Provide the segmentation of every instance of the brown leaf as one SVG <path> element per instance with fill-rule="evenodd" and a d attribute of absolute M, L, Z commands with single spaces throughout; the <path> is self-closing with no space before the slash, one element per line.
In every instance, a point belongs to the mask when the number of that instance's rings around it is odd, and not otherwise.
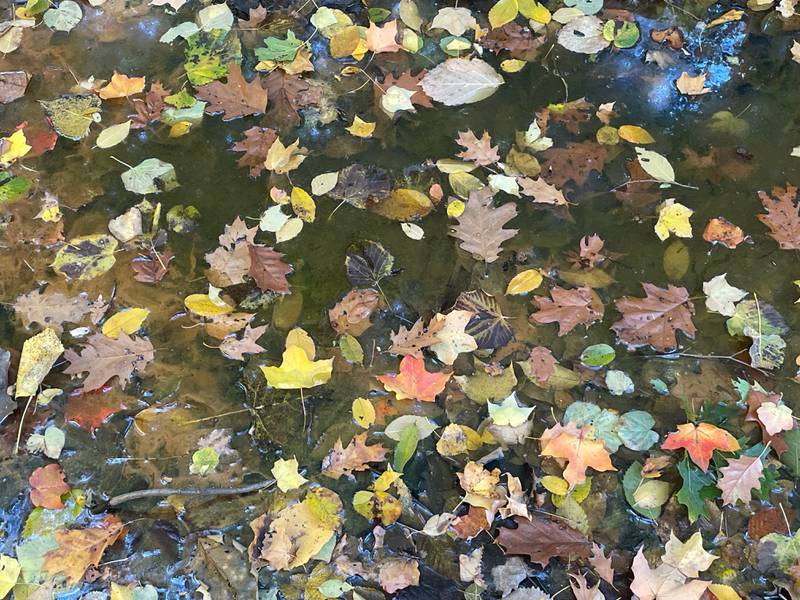
<path fill-rule="evenodd" d="M 390 336 L 392 344 L 388 351 L 393 354 L 415 356 L 413 357 L 422 358 L 422 349 L 433 345 L 440 342 L 436 334 L 446 325 L 444 321 L 432 320 L 426 330 L 421 317 L 408 329 L 401 325 L 399 330 Z"/>
<path fill-rule="evenodd" d="M 134 129 L 142 128 L 151 123 L 159 120 L 161 112 L 167 107 L 163 99 L 170 94 L 169 90 L 165 89 L 160 82 L 156 81 L 151 84 L 150 89 L 145 95 L 144 99 L 137 98 L 132 101 L 136 114 L 128 116 L 132 120 L 131 128 Z"/>
<path fill-rule="evenodd" d="M 85 293 L 72 297 L 68 297 L 58 292 L 34 290 L 26 294 L 19 296 L 13 304 L 14 310 L 21 319 L 25 327 L 29 327 L 36 322 L 43 327 L 49 327 L 60 333 L 64 323 L 78 324 L 91 309 L 91 303 Z"/>
<path fill-rule="evenodd" d="M 92 433 L 101 427 L 108 417 L 124 409 L 136 406 L 136 400 L 116 388 L 105 386 L 103 388 L 92 392 L 80 391 L 70 395 L 67 402 L 64 415 L 67 420 L 73 422 Z"/>
<path fill-rule="evenodd" d="M 415 92 L 409 99 L 412 104 L 428 108 L 434 108 L 430 98 L 421 87 L 420 82 L 427 73 L 425 68 L 416 75 L 411 75 L 410 69 L 406 69 L 400 76 L 396 78 L 390 73 L 386 74 L 383 81 L 380 86 L 373 82 L 374 103 L 378 106 L 381 98 L 388 89 L 395 86 Z"/>
<path fill-rule="evenodd" d="M 660 30 L 653 29 L 650 33 L 651 39 L 657 43 L 665 44 L 674 50 L 680 50 L 684 45 L 684 36 L 679 28 L 673 26 L 666 29 Z"/>
<path fill-rule="evenodd" d="M 523 27 L 513 21 L 498 28 L 493 29 L 481 38 L 479 43 L 485 48 L 497 54 L 504 50 L 509 51 L 511 58 L 532 62 L 538 55 L 538 50 L 546 40 L 546 36 L 539 36 L 534 38 L 529 28 Z"/>
<path fill-rule="evenodd" d="M 343 447 L 340 437 L 322 462 L 322 474 L 338 480 L 341 476 L 351 476 L 354 471 L 363 471 L 369 469 L 369 462 L 382 462 L 389 450 L 378 444 L 366 446 L 367 433 L 362 433 L 355 436 L 347 447 Z"/>
<path fill-rule="evenodd" d="M 491 138 L 488 132 L 484 131 L 481 138 L 477 138 L 471 129 L 464 132 L 459 132 L 456 142 L 466 149 L 456 155 L 479 166 L 484 166 L 493 164 L 499 161 L 498 146 L 491 146 Z"/>
<path fill-rule="evenodd" d="M 320 101 L 320 92 L 317 86 L 313 88 L 308 82 L 295 75 L 289 75 L 277 68 L 264 79 L 263 84 L 269 94 L 270 102 L 270 107 L 267 118 L 280 129 L 289 129 L 300 124 L 302 120 L 299 113 L 300 109 Z"/>
<path fill-rule="evenodd" d="M 535 516 L 530 520 L 519 517 L 513 518 L 518 527 L 514 529 L 501 527 L 495 540 L 503 549 L 506 554 L 514 554 L 527 555 L 534 562 L 545 568 L 552 557 L 562 557 L 570 559 L 576 557 L 589 558 L 591 545 L 589 541 L 582 533 L 555 521 L 543 517 Z"/>
<path fill-rule="evenodd" d="M 132 337 L 121 331 L 116 339 L 109 338 L 102 334 L 95 333 L 89 337 L 80 354 L 71 349 L 66 350 L 64 356 L 71 363 L 63 372 L 67 374 L 76 375 L 89 372 L 83 383 L 84 389 L 91 391 L 99 388 L 112 378 L 117 377 L 120 387 L 124 386 L 134 373 L 139 374 L 154 357 L 154 348 L 148 339 Z"/>
<path fill-rule="evenodd" d="M 252 264 L 251 255 L 249 250 L 250 244 L 239 240 L 231 249 L 221 246 L 210 253 L 206 254 L 204 258 L 210 266 L 213 273 L 208 274 L 211 283 L 218 287 L 226 287 L 232 285 L 244 283 L 244 276 L 248 274 Z"/>
<path fill-rule="evenodd" d="M 758 540 L 771 533 L 777 533 L 791 536 L 792 532 L 787 522 L 790 524 L 794 522 L 795 512 L 791 507 L 782 507 L 770 507 L 759 510 L 750 517 L 748 524 L 748 532 L 751 538 Z"/>
<path fill-rule="evenodd" d="M 536 296 L 533 300 L 540 310 L 530 316 L 531 320 L 541 324 L 559 322 L 559 336 L 563 336 L 570 332 L 576 325 L 583 324 L 588 326 L 597 321 L 602 320 L 604 313 L 604 307 L 600 298 L 595 291 L 588 287 L 580 287 L 570 290 L 555 286 L 550 291 L 551 299 Z"/>
<path fill-rule="evenodd" d="M 490 529 L 490 524 L 487 519 L 487 513 L 486 509 L 470 505 L 467 513 L 458 517 L 452 522 L 452 526 L 459 538 L 468 540 L 476 536 L 483 531 Z"/>
<path fill-rule="evenodd" d="M 385 592 L 391 594 L 405 588 L 418 585 L 420 576 L 419 565 L 418 561 L 414 559 L 402 557 L 390 557 L 380 561 L 379 576 L 379 581 L 382 588 Z"/>
<path fill-rule="evenodd" d="M 468 199 L 465 210 L 458 219 L 459 224 L 452 228 L 451 235 L 461 240 L 460 247 L 474 256 L 488 263 L 496 261 L 499 257 L 502 243 L 512 238 L 519 232 L 515 229 L 503 229 L 503 226 L 517 215 L 517 208 L 513 201 L 493 208 L 491 196 L 485 199 L 478 193 L 473 192 Z"/>
<path fill-rule="evenodd" d="M 220 345 L 221 352 L 229 359 L 245 361 L 244 353 L 258 353 L 263 352 L 266 350 L 256 342 L 264 333 L 267 329 L 267 325 L 251 328 L 248 323 L 240 340 L 235 335 L 231 335 L 225 338 Z"/>
<path fill-rule="evenodd" d="M 64 481 L 65 476 L 61 468 L 58 464 L 50 464 L 46 466 L 38 468 L 33 472 L 29 479 L 31 487 L 30 494 L 30 499 L 34 506 L 41 507 L 47 509 L 63 509 L 64 505 L 61 499 L 62 495 L 67 493 L 70 489 L 69 485 Z"/>
<path fill-rule="evenodd" d="M 696 332 L 692 319 L 695 311 L 686 289 L 670 285 L 665 289 L 650 283 L 641 283 L 646 295 L 645 299 L 626 296 L 615 301 L 616 309 L 622 313 L 623 318 L 612 326 L 621 341 L 631 348 L 649 345 L 658 351 L 664 352 L 677 347 L 676 331 L 680 329 L 689 337 L 693 339 Z"/>
<path fill-rule="evenodd" d="M 30 80 L 30 74 L 21 70 L 19 71 L 4 71 L 0 72 L 0 104 L 6 104 L 24 96 L 28 84 Z"/>
<path fill-rule="evenodd" d="M 568 203 L 561 190 L 546 182 L 543 178 L 539 177 L 535 179 L 528 177 L 519 177 L 517 180 L 520 186 L 520 190 L 522 194 L 533 197 L 533 203 L 550 204 L 560 206 L 566 206 Z"/>
<path fill-rule="evenodd" d="M 291 290 L 286 276 L 293 271 L 293 267 L 282 260 L 283 254 L 276 251 L 271 247 L 259 245 L 248 244 L 251 262 L 249 272 L 262 292 L 271 291 L 279 293 L 287 293 Z"/>
<path fill-rule="evenodd" d="M 574 181 L 579 187 L 584 185 L 592 171 L 602 173 L 608 154 L 607 148 L 592 141 L 587 141 L 579 143 L 569 143 L 563 148 L 551 148 L 542 153 L 542 174 L 548 181 L 562 189 L 568 181 Z"/>
<path fill-rule="evenodd" d="M 170 251 L 165 251 L 159 254 L 152 251 L 143 256 L 137 256 L 131 261 L 131 266 L 135 272 L 134 279 L 144 283 L 158 283 L 163 279 L 167 272 L 170 263 L 176 256 Z"/>
<path fill-rule="evenodd" d="M 602 548 L 596 543 L 592 543 L 592 555 L 589 559 L 590 563 L 600 577 L 613 586 L 614 573 L 611 556 L 607 557 L 605 556 Z"/>
<path fill-rule="evenodd" d="M 583 98 L 560 105 L 554 105 L 544 108 L 540 117 L 562 125 L 571 133 L 578 135 L 580 132 L 580 125 L 590 120 L 594 112 L 594 106 Z"/>
<path fill-rule="evenodd" d="M 82 529 L 60 530 L 55 533 L 55 539 L 59 547 L 45 554 L 42 570 L 52 576 L 58 574 L 65 575 L 67 584 L 73 584 L 81 580 L 88 569 L 99 564 L 106 549 L 115 542 L 123 533 L 124 525 L 115 515 L 108 515 L 96 526 Z"/>
<path fill-rule="evenodd" d="M 710 243 L 714 244 L 719 243 L 733 250 L 746 239 L 743 230 L 723 217 L 718 217 L 710 219 L 703 233 L 703 239 Z"/>
<path fill-rule="evenodd" d="M 267 152 L 277 137 L 277 133 L 274 129 L 255 126 L 243 131 L 245 138 L 233 144 L 231 150 L 237 152 L 244 152 L 244 155 L 240 157 L 237 164 L 241 167 L 249 167 L 249 172 L 251 177 L 258 177 L 264 169 L 264 162 L 267 156 Z"/>
<path fill-rule="evenodd" d="M 773 187 L 772 193 L 773 197 L 762 191 L 757 192 L 768 214 L 760 214 L 756 217 L 770 229 L 770 236 L 779 243 L 780 248 L 787 250 L 800 250 L 800 207 L 795 201 L 797 197 L 797 187 L 788 183 L 785 189 L 777 186 Z"/>
<path fill-rule="evenodd" d="M 687 72 L 683 72 L 676 81 L 676 87 L 681 94 L 692 96 L 702 95 L 711 92 L 711 88 L 705 88 L 706 74 L 702 74 L 697 76 L 690 76 Z"/>
<path fill-rule="evenodd" d="M 652 177 L 644 170 L 638 160 L 629 160 L 626 165 L 628 173 L 628 181 L 622 186 L 614 192 L 616 197 L 631 208 L 640 210 L 660 200 L 662 196 L 658 190 L 658 184 L 651 181 Z"/>
<path fill-rule="evenodd" d="M 528 359 L 531 369 L 531 373 L 538 383 L 545 384 L 555 371 L 556 360 L 549 349 L 541 346 L 537 346 L 532 349 Z"/>
<path fill-rule="evenodd" d="M 338 334 L 349 333 L 355 336 L 361 335 L 371 326 L 370 317 L 381 301 L 380 292 L 371 289 L 354 289 L 347 293 L 328 313 L 329 320 L 333 328 Z"/>
<path fill-rule="evenodd" d="M 227 121 L 244 116 L 259 114 L 265 112 L 268 99 L 268 92 L 263 86 L 259 75 L 253 81 L 247 82 L 243 75 L 239 64 L 230 64 L 229 71 L 225 84 L 217 80 L 197 88 L 197 96 L 208 103 L 204 110 L 210 114 L 224 113 L 223 121 Z"/>

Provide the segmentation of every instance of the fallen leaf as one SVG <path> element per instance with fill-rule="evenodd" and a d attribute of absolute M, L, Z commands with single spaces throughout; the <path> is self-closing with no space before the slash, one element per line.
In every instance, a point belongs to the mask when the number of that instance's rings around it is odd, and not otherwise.
<path fill-rule="evenodd" d="M 149 309 L 137 308 L 130 308 L 116 313 L 104 322 L 102 329 L 102 333 L 106 336 L 113 339 L 117 339 L 120 333 L 124 333 L 130 335 L 139 330 L 150 313 Z"/>
<path fill-rule="evenodd" d="M 286 277 L 294 268 L 282 261 L 284 254 L 277 252 L 271 247 L 254 244 L 249 244 L 248 248 L 250 259 L 248 274 L 254 279 L 261 292 L 271 291 L 284 294 L 290 292 L 290 286 Z"/>
<path fill-rule="evenodd" d="M 288 345 L 283 354 L 281 366 L 264 366 L 260 367 L 269 385 L 279 389 L 303 389 L 325 384 L 330 379 L 333 365 L 333 359 L 328 359 L 316 361 L 311 360 L 304 349 L 295 345 Z"/>
<path fill-rule="evenodd" d="M 144 91 L 145 83 L 145 77 L 131 77 L 125 74 L 114 71 L 114 73 L 109 83 L 98 91 L 99 97 L 105 100 L 129 97 L 130 96 Z"/>
<path fill-rule="evenodd" d="M 79 353 L 71 349 L 66 350 L 65 357 L 70 364 L 63 372 L 67 374 L 76 375 L 89 372 L 83 383 L 83 388 L 89 391 L 97 389 L 113 378 L 117 378 L 120 387 L 124 387 L 134 374 L 140 374 L 149 362 L 154 361 L 154 349 L 150 341 L 144 338 L 130 337 L 122 331 L 115 340 L 100 334 L 93 334 L 87 338 L 87 342 Z"/>
<path fill-rule="evenodd" d="M 763 191 L 757 192 L 768 214 L 757 214 L 758 219 L 770 229 L 770 236 L 778 242 L 781 249 L 788 250 L 800 250 L 800 206 L 795 202 L 797 195 L 797 187 L 787 183 L 786 189 L 776 186 L 772 190 L 772 197 Z"/>
<path fill-rule="evenodd" d="M 649 345 L 661 352 L 673 349 L 677 346 L 676 331 L 681 330 L 692 339 L 697 331 L 692 321 L 694 307 L 685 288 L 669 285 L 665 290 L 650 283 L 643 283 L 642 286 L 646 294 L 645 298 L 624 297 L 615 301 L 616 307 L 624 317 L 612 326 L 621 341 L 631 348 Z"/>
<path fill-rule="evenodd" d="M 418 561 L 414 559 L 401 557 L 390 557 L 381 561 L 379 571 L 379 581 L 382 589 L 386 592 L 392 594 L 402 589 L 419 585 L 420 573 Z"/>
<path fill-rule="evenodd" d="M 537 346 L 532 349 L 529 356 L 528 361 L 532 378 L 537 381 L 540 385 L 546 384 L 549 378 L 554 374 L 557 361 L 553 356 L 550 350 L 541 346 Z"/>
<path fill-rule="evenodd" d="M 719 217 L 710 219 L 703 233 L 703 239 L 710 243 L 714 244 L 719 243 L 731 249 L 735 249 L 738 245 L 747 239 L 744 234 L 741 228 L 728 221 L 723 217 Z"/>
<path fill-rule="evenodd" d="M 0 104 L 7 104 L 24 96 L 28 84 L 30 80 L 30 74 L 25 71 L 20 70 L 18 71 L 0 71 Z"/>
<path fill-rule="evenodd" d="M 717 486 L 722 492 L 723 505 L 735 506 L 738 500 L 742 500 L 746 504 L 750 504 L 752 488 L 760 489 L 761 485 L 759 481 L 763 472 L 763 464 L 760 456 L 752 457 L 742 456 L 738 458 L 730 458 L 726 466 L 719 469 L 721 476 L 717 482 Z"/>
<path fill-rule="evenodd" d="M 387 52 L 395 52 L 401 49 L 401 46 L 397 44 L 395 40 L 397 33 L 397 20 L 387 21 L 383 27 L 377 26 L 374 22 L 370 21 L 369 27 L 366 33 L 365 41 L 367 49 L 376 54 Z"/>
<path fill-rule="evenodd" d="M 616 470 L 612 465 L 609 454 L 602 440 L 593 438 L 594 428 L 590 425 L 579 428 L 573 423 L 569 423 L 565 426 L 557 425 L 545 430 L 540 439 L 542 455 L 566 460 L 568 464 L 563 474 L 564 479 L 572 485 L 579 484 L 586 480 L 586 468 L 591 467 L 598 471 Z"/>
<path fill-rule="evenodd" d="M 273 477 L 275 477 L 278 488 L 284 493 L 291 490 L 297 489 L 308 481 L 298 471 L 298 462 L 296 458 L 286 459 L 279 458 L 275 462 L 271 470 Z"/>
<path fill-rule="evenodd" d="M 703 283 L 703 291 L 707 297 L 705 303 L 708 310 L 726 316 L 732 316 L 735 312 L 735 304 L 748 295 L 748 292 L 730 285 L 726 279 L 726 273 L 714 277 L 710 280 Z"/>
<path fill-rule="evenodd" d="M 570 290 L 555 286 L 550 290 L 551 298 L 536 297 L 532 300 L 537 306 L 539 310 L 531 315 L 530 319 L 541 324 L 551 323 L 555 322 L 559 323 L 559 336 L 564 336 L 580 324 L 588 326 L 595 322 L 602 320 L 604 315 L 604 307 L 600 298 L 595 291 L 588 287 L 580 287 Z"/>
<path fill-rule="evenodd" d="M 218 81 L 213 81 L 197 88 L 197 96 L 208 103 L 204 110 L 210 114 L 224 113 L 223 121 L 227 121 L 244 116 L 259 114 L 265 112 L 267 106 L 268 92 L 262 85 L 261 78 L 257 75 L 253 81 L 247 82 L 244 77 L 239 64 L 232 64 L 229 68 L 226 83 Z"/>
<path fill-rule="evenodd" d="M 285 147 L 279 138 L 276 138 L 268 150 L 264 164 L 267 169 L 278 174 L 285 174 L 299 167 L 305 159 L 307 154 L 307 149 L 299 146 L 299 139 Z"/>
<path fill-rule="evenodd" d="M 678 430 L 669 434 L 660 448 L 667 450 L 673 450 L 684 448 L 692 461 L 704 471 L 708 469 L 709 462 L 715 450 L 730 452 L 740 449 L 739 443 L 730 433 L 710 423 L 701 423 L 697 425 L 687 423 L 678 426 Z"/>
<path fill-rule="evenodd" d="M 499 257 L 502 247 L 502 243 L 512 238 L 519 232 L 515 229 L 503 229 L 503 226 L 517 215 L 517 206 L 511 202 L 493 208 L 491 197 L 484 199 L 477 193 L 471 193 L 464 211 L 458 218 L 458 224 L 452 228 L 451 235 L 461 240 L 460 247 L 480 259 L 488 263 L 496 261 Z"/>
<path fill-rule="evenodd" d="M 498 146 L 491 146 L 491 137 L 485 130 L 481 138 L 477 138 L 470 129 L 464 132 L 460 132 L 456 142 L 466 149 L 456 155 L 479 166 L 484 166 L 493 164 L 499 161 Z"/>
<path fill-rule="evenodd" d="M 437 342 L 429 347 L 441 362 L 447 365 L 452 365 L 460 353 L 471 352 L 477 349 L 477 343 L 473 336 L 464 331 L 474 314 L 470 311 L 452 310 L 446 315 L 437 314 L 431 321 L 429 328 L 435 328 Z M 442 323 L 441 328 L 438 323 Z"/>
<path fill-rule="evenodd" d="M 530 519 L 515 516 L 513 520 L 517 526 L 515 529 L 504 527 L 499 528 L 496 541 L 503 549 L 506 554 L 527 555 L 532 561 L 546 568 L 551 558 L 560 557 L 568 559 L 589 557 L 591 545 L 588 539 L 581 533 L 556 521 L 537 516 Z"/>
<path fill-rule="evenodd" d="M 783 404 L 777 404 L 774 402 L 768 401 L 763 403 L 755 410 L 759 420 L 769 435 L 775 435 L 783 431 L 788 431 L 794 428 L 794 420 L 791 408 Z"/>
<path fill-rule="evenodd" d="M 252 328 L 248 322 L 240 339 L 233 335 L 226 336 L 222 341 L 220 345 L 220 350 L 227 358 L 244 361 L 247 360 L 244 354 L 252 354 L 264 352 L 266 350 L 256 342 L 266 332 L 267 325 Z"/>
<path fill-rule="evenodd" d="M 654 228 L 657 235 L 662 242 L 669 237 L 670 233 L 677 237 L 686 238 L 692 238 L 692 231 L 689 219 L 694 211 L 685 206 L 671 199 L 664 202 L 659 209 L 659 215 L 658 220 Z"/>
<path fill-rule="evenodd" d="M 387 391 L 394 392 L 398 400 L 407 399 L 413 399 L 425 402 L 435 402 L 436 396 L 443 391 L 447 382 L 453 373 L 427 372 L 424 359 L 407 355 L 401 360 L 399 374 L 388 374 L 377 377 Z"/>
<path fill-rule="evenodd" d="M 389 449 L 385 448 L 379 444 L 366 445 L 367 433 L 361 433 L 354 437 L 347 447 L 343 447 L 341 439 L 337 439 L 334 446 L 323 460 L 321 468 L 322 474 L 337 480 L 343 476 L 350 476 L 356 471 L 364 471 L 370 468 L 369 463 L 380 462 L 384 461 Z"/>
<path fill-rule="evenodd" d="M 15 397 L 36 395 L 43 380 L 64 350 L 59 337 L 52 328 L 46 328 L 41 332 L 26 340 L 23 344 L 17 375 L 15 390 Z"/>
<path fill-rule="evenodd" d="M 450 58 L 436 66 L 425 75 L 421 83 L 422 88 L 429 97 L 448 106 L 453 106 L 477 102 L 491 96 L 504 81 L 502 77 L 487 63 L 481 59 Z"/>
<path fill-rule="evenodd" d="M 706 78 L 706 74 L 702 74 L 697 76 L 690 76 L 687 72 L 683 72 L 676 81 L 676 87 L 681 94 L 693 96 L 706 94 L 712 91 L 711 89 L 705 87 Z"/>
<path fill-rule="evenodd" d="M 64 480 L 65 476 L 61 468 L 58 464 L 50 464 L 46 466 L 38 468 L 33 472 L 29 479 L 31 487 L 30 498 L 34 506 L 52 510 L 65 508 L 60 497 L 70 491 L 70 487 Z"/>
<path fill-rule="evenodd" d="M 231 150 L 238 152 L 244 152 L 243 156 L 239 158 L 237 164 L 242 167 L 249 167 L 249 172 L 251 177 L 258 177 L 264 169 L 264 163 L 269 149 L 277 137 L 277 131 L 273 129 L 255 126 L 248 129 L 243 132 L 244 138 L 238 141 L 231 146 Z"/>
<path fill-rule="evenodd" d="M 418 358 L 422 358 L 422 349 L 437 343 L 438 339 L 436 335 L 439 329 L 445 325 L 443 321 L 434 322 L 426 329 L 422 320 L 423 319 L 419 319 L 408 329 L 402 324 L 397 332 L 392 334 L 390 339 L 392 344 L 388 351 L 393 354 L 402 355 L 409 355 Z"/>
<path fill-rule="evenodd" d="M 549 204 L 559 206 L 567 206 L 568 203 L 562 191 L 558 189 L 554 186 L 546 182 L 543 178 L 539 177 L 535 179 L 528 177 L 521 177 L 517 179 L 520 186 L 520 190 L 522 194 L 532 197 L 534 203 L 543 204 Z"/>
<path fill-rule="evenodd" d="M 124 524 L 115 516 L 109 515 L 94 526 L 80 529 L 61 530 L 55 532 L 55 537 L 58 547 L 45 553 L 42 571 L 53 576 L 59 574 L 65 576 L 67 584 L 74 584 L 80 581 L 88 569 L 99 564 L 106 549 L 120 538 L 124 531 Z"/>

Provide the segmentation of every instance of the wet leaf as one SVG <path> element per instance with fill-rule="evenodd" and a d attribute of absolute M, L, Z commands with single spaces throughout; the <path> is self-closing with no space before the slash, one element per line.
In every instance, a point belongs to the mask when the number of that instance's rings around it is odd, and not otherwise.
<path fill-rule="evenodd" d="M 546 324 L 555 322 L 559 323 L 559 336 L 565 335 L 580 324 L 589 325 L 602 319 L 604 314 L 604 307 L 598 295 L 590 287 L 580 287 L 570 290 L 555 286 L 550 291 L 552 299 L 536 296 L 533 300 L 539 308 L 538 312 L 532 314 L 530 319 L 538 323 Z"/>
<path fill-rule="evenodd" d="M 154 349 L 150 341 L 144 338 L 130 337 L 121 330 L 115 340 L 100 334 L 93 334 L 87 338 L 87 342 L 79 353 L 69 348 L 65 353 L 65 357 L 70 364 L 64 371 L 67 375 L 89 374 L 83 382 L 83 388 L 89 391 L 98 389 L 110 380 L 116 377 L 120 387 L 124 387 L 134 374 L 141 374 L 149 362 L 154 360 Z"/>
<path fill-rule="evenodd" d="M 197 88 L 197 96 L 208 103 L 205 109 L 208 113 L 213 114 L 224 113 L 223 120 L 227 121 L 245 116 L 263 113 L 267 108 L 268 91 L 263 87 L 259 75 L 251 82 L 246 81 L 238 64 L 231 64 L 228 70 L 226 84 L 215 80 Z"/>
<path fill-rule="evenodd" d="M 94 122 L 98 122 L 100 118 L 100 111 L 101 101 L 97 96 L 93 95 L 67 95 L 48 101 L 40 101 L 49 119 L 57 133 L 65 138 L 77 141 L 88 135 L 90 126 Z"/>
<path fill-rule="evenodd" d="M 740 449 L 738 441 L 729 432 L 709 423 L 701 423 L 697 425 L 688 423 L 678 426 L 678 430 L 669 434 L 660 448 L 674 450 L 684 448 L 692 461 L 704 471 L 708 469 L 709 462 L 715 450 L 730 452 Z"/>
<path fill-rule="evenodd" d="M 67 493 L 70 489 L 68 484 L 64 481 L 65 475 L 58 464 L 50 464 L 46 466 L 38 468 L 33 472 L 29 479 L 31 487 L 30 498 L 34 506 L 41 507 L 47 509 L 60 509 L 65 508 L 61 496 Z"/>
<path fill-rule="evenodd" d="M 526 555 L 534 562 L 545 568 L 552 557 L 562 557 L 566 559 L 579 557 L 588 558 L 591 546 L 587 538 L 579 532 L 556 521 L 542 517 L 534 516 L 531 520 L 520 517 L 513 517 L 518 528 L 512 529 L 506 527 L 500 528 L 496 540 L 506 554 L 515 554 Z"/>
<path fill-rule="evenodd" d="M 333 363 L 333 359 L 315 361 L 311 360 L 302 348 L 292 345 L 287 347 L 283 354 L 283 358 L 280 366 L 262 366 L 261 369 L 269 385 L 281 389 L 300 389 L 313 387 L 327 383 L 331 376 Z"/>
<path fill-rule="evenodd" d="M 421 85 L 425 93 L 433 99 L 448 106 L 452 106 L 478 102 L 492 95 L 500 85 L 504 83 L 503 78 L 487 63 L 479 59 L 451 58 L 433 68 L 423 77 Z"/>
<path fill-rule="evenodd" d="M 382 383 L 386 391 L 394 392 L 398 400 L 407 399 L 419 400 L 425 402 L 435 402 L 436 396 L 443 391 L 447 382 L 453 373 L 428 372 L 425 367 L 425 363 L 423 359 L 408 355 L 403 357 L 400 363 L 399 373 L 382 375 L 377 377 L 378 381 Z"/>
<path fill-rule="evenodd" d="M 646 294 L 646 298 L 623 297 L 616 301 L 616 307 L 624 317 L 612 326 L 620 340 L 631 348 L 649 345 L 659 351 L 667 351 L 677 347 L 676 331 L 679 329 L 692 339 L 695 335 L 696 329 L 692 320 L 694 313 L 694 307 L 685 288 L 670 285 L 665 290 L 650 283 L 643 283 L 642 286 Z"/>
<path fill-rule="evenodd" d="M 15 397 L 36 395 L 40 385 L 55 363 L 65 350 L 58 336 L 53 329 L 47 328 L 38 334 L 26 340 L 23 345 L 17 375 L 15 390 Z"/>
<path fill-rule="evenodd" d="M 367 433 L 362 433 L 355 436 L 348 446 L 344 448 L 340 438 L 322 462 L 322 474 L 337 480 L 343 476 L 352 476 L 353 472 L 366 470 L 370 468 L 369 463 L 384 461 L 389 450 L 378 444 L 366 445 Z"/>

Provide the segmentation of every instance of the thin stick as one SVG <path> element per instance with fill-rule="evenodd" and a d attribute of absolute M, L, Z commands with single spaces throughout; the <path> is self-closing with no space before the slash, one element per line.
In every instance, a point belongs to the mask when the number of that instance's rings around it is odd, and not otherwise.
<path fill-rule="evenodd" d="M 256 483 L 243 486 L 224 488 L 220 487 L 204 488 L 151 488 L 127 493 L 115 496 L 109 500 L 109 505 L 113 507 L 131 501 L 143 498 L 152 497 L 162 497 L 173 495 L 207 496 L 228 495 L 237 495 L 251 493 L 272 486 L 277 482 L 274 478 Z"/>
<path fill-rule="evenodd" d="M 23 427 L 24 419 L 32 401 L 34 397 L 32 394 L 28 399 L 20 419 L 20 423 L 19 428 L 17 434 L 15 446 L 14 450 L 14 454 L 18 454 Z"/>

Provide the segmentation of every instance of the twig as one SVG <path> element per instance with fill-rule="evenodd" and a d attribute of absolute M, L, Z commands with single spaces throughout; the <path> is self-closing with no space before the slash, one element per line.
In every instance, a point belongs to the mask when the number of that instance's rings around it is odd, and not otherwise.
<path fill-rule="evenodd" d="M 114 507 L 127 502 L 143 498 L 154 497 L 161 497 L 173 495 L 207 496 L 230 495 L 237 495 L 250 493 L 270 487 L 276 483 L 276 479 L 271 479 L 252 484 L 235 487 L 187 488 L 182 489 L 178 488 L 153 488 L 135 491 L 126 493 L 112 497 L 109 502 L 110 506 Z"/>

